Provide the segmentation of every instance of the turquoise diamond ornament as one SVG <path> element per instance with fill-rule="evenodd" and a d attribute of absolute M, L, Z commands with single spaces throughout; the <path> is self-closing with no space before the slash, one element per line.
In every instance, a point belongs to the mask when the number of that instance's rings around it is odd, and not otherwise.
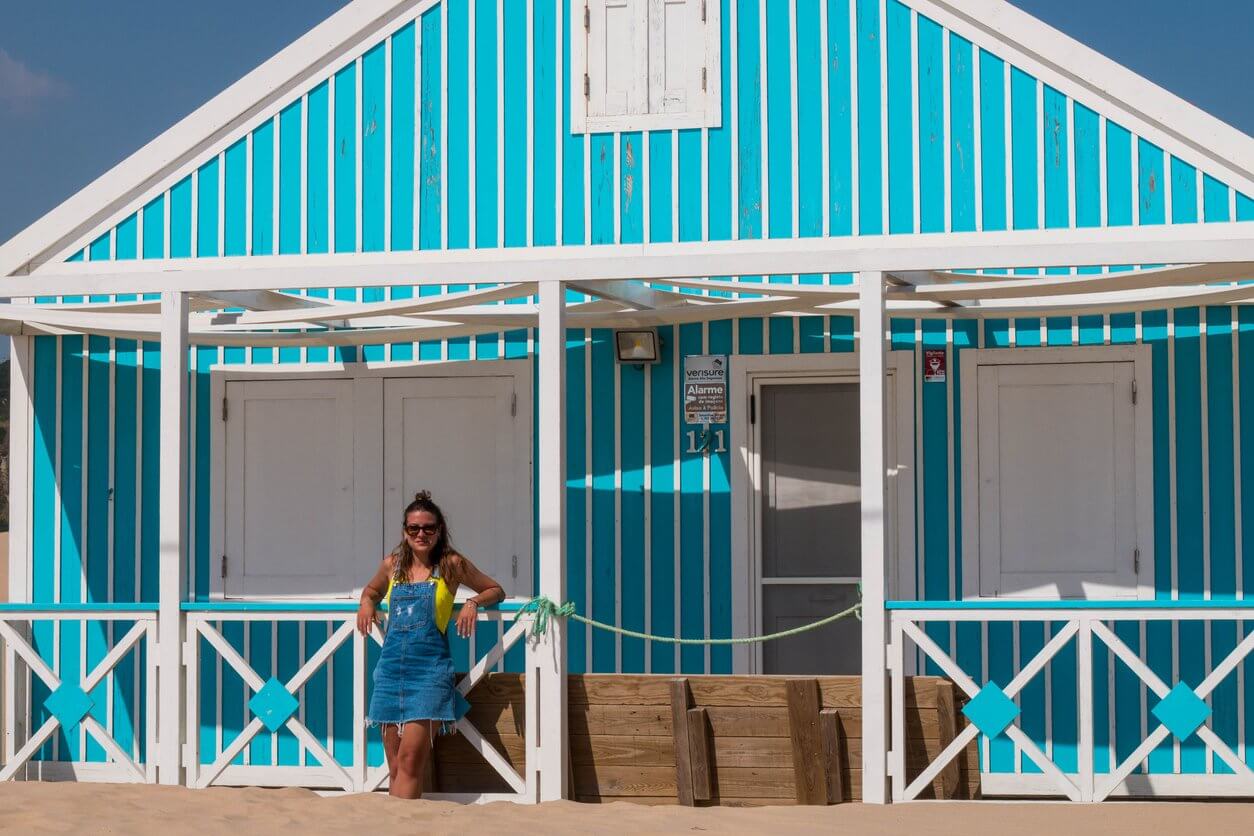
<path fill-rule="evenodd" d="M 248 704 L 250 709 L 271 733 L 277 732 L 299 708 L 299 702 L 281 682 L 272 677 L 252 698 Z"/>
<path fill-rule="evenodd" d="M 1020 714 L 1020 709 L 995 682 L 990 681 L 981 690 L 963 709 L 963 713 L 979 730 L 983 734 L 990 738 L 998 737 L 1013 721 Z"/>
<path fill-rule="evenodd" d="M 94 701 L 75 683 L 62 683 L 44 702 L 44 706 L 57 720 L 60 725 L 68 732 L 79 724 L 94 706 Z"/>
<path fill-rule="evenodd" d="M 1152 710 L 1153 716 L 1178 738 L 1184 740 L 1191 736 L 1210 716 L 1212 709 L 1192 689 L 1183 683 L 1178 683 Z"/>

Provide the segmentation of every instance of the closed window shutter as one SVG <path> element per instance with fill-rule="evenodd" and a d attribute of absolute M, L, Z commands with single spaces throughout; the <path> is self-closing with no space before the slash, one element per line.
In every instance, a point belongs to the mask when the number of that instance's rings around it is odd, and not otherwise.
<path fill-rule="evenodd" d="M 655 114 L 690 114 L 704 112 L 703 71 L 707 63 L 705 23 L 703 19 L 703 0 L 648 0 L 649 6 L 649 112 Z"/>
<path fill-rule="evenodd" d="M 587 88 L 589 116 L 618 116 L 649 113 L 647 83 L 649 44 L 646 39 L 648 26 L 648 0 L 587 0 L 588 71 Z"/>

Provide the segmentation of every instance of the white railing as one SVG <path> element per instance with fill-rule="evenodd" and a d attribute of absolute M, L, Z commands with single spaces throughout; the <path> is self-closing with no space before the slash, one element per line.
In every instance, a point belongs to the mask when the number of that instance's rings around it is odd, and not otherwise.
<path fill-rule="evenodd" d="M 1181 601 L 1049 602 L 996 601 L 992 602 L 889 602 L 890 641 L 888 651 L 891 680 L 891 747 L 888 767 L 895 801 L 915 800 L 947 766 L 981 736 L 985 766 L 990 742 L 1004 735 L 1041 773 L 1030 777 L 1017 765 L 1012 776 L 996 776 L 984 771 L 985 795 L 999 778 L 1033 777 L 1038 789 L 1028 791 L 1029 781 L 1002 781 L 1008 795 L 1031 792 L 1061 795 L 1073 801 L 1094 802 L 1130 792 L 1129 779 L 1135 770 L 1143 774 L 1137 793 L 1254 796 L 1254 772 L 1237 752 L 1213 729 L 1212 696 L 1254 650 L 1254 634 L 1234 633 L 1234 647 L 1212 663 L 1210 646 L 1179 649 L 1186 653 L 1205 654 L 1205 670 L 1193 687 L 1181 681 L 1179 658 L 1171 665 L 1175 681 L 1169 683 L 1118 635 L 1116 625 L 1139 624 L 1171 622 L 1174 635 L 1182 622 L 1237 623 L 1254 619 L 1254 601 Z M 905 679 L 920 663 L 933 666 L 966 694 L 966 726 L 919 774 L 908 777 Z M 1020 702 L 1024 688 L 1060 665 L 1058 654 L 1075 643 L 1076 748 L 1074 768 L 1065 769 L 1021 727 Z M 1142 739 L 1129 754 L 1117 758 L 1112 745 L 1107 768 L 1095 770 L 1095 648 L 1103 648 L 1113 658 L 1100 676 L 1114 678 L 1115 659 L 1136 677 L 1141 696 Z M 1041 625 L 1042 646 L 1026 660 L 1016 660 L 1013 673 L 1004 684 L 964 669 L 941 644 L 959 645 L 951 625 L 1008 623 Z M 1152 752 L 1172 737 L 1182 741 L 1196 736 L 1210 754 L 1229 769 L 1231 774 L 1180 775 L 1178 768 L 1156 776 L 1145 765 Z M 1116 708 L 1109 684 L 1104 682 L 1113 727 Z M 987 670 L 988 651 L 985 647 L 983 670 Z M 931 632 L 945 634 L 940 642 Z"/>
<path fill-rule="evenodd" d="M 153 604 L 0 604 L 0 638 L 4 661 L 4 742 L 0 781 L 16 778 L 44 778 L 149 783 L 155 782 L 155 767 L 151 760 L 156 750 L 156 667 L 157 609 Z M 78 671 L 59 670 L 55 650 L 70 630 L 78 639 Z M 113 723 L 118 712 L 128 715 L 130 733 L 120 741 Z M 130 656 L 136 661 L 127 676 L 129 689 L 119 681 L 118 665 Z M 100 659 L 87 668 L 89 634 L 99 653 Z M 39 706 L 33 703 L 33 687 L 38 682 L 48 693 Z M 78 745 L 58 746 L 54 734 L 62 728 L 67 744 L 74 734 Z M 88 757 L 88 739 L 100 746 L 102 759 Z M 116 695 L 131 690 L 131 705 L 115 705 Z M 38 728 L 28 735 L 32 720 L 39 712 L 48 714 Z M 44 625 L 49 628 L 41 643 L 36 627 Z M 105 686 L 102 705 L 100 687 Z M 104 713 L 103 723 L 96 715 Z"/>
<path fill-rule="evenodd" d="M 350 792 L 371 792 L 387 785 L 387 763 L 371 763 L 366 724 L 369 642 L 381 645 L 384 637 L 376 627 L 368 638 L 356 632 L 356 605 L 347 604 L 224 603 L 184 604 L 186 638 L 183 649 L 186 678 L 186 742 L 184 757 L 187 785 L 196 789 L 216 785 L 245 786 L 291 786 Z M 302 654 L 303 664 L 287 678 L 264 678 L 224 634 L 225 625 L 265 623 L 270 630 L 283 623 L 330 625 L 324 642 Z M 303 702 L 308 699 L 310 680 L 330 665 L 339 649 L 351 646 L 351 745 L 346 757 L 337 758 L 329 741 L 313 733 L 303 719 Z M 241 678 L 248 691 L 247 709 L 253 716 L 232 739 L 223 739 L 223 717 L 219 708 L 214 721 L 216 736 L 222 742 L 208 763 L 201 746 L 202 708 L 214 698 L 221 705 L 221 677 L 217 694 L 209 694 L 201 687 L 202 641 L 221 663 L 221 668 Z M 507 602 L 499 607 L 480 610 L 478 620 L 496 625 L 499 637 L 489 636 L 492 646 L 470 669 L 457 688 L 467 695 L 525 634 L 531 617 L 519 615 L 520 602 Z M 511 788 L 512 793 L 442 795 L 430 794 L 426 797 L 473 801 L 520 799 L 527 791 L 526 781 L 465 717 L 456 724 L 459 732 Z M 252 741 L 266 733 L 274 738 L 282 728 L 291 734 L 310 758 L 298 757 L 296 764 L 282 763 L 273 755 L 268 764 L 238 763 Z M 347 706 L 335 705 L 334 713 L 348 711 Z M 311 758 L 316 765 L 303 764 Z"/>

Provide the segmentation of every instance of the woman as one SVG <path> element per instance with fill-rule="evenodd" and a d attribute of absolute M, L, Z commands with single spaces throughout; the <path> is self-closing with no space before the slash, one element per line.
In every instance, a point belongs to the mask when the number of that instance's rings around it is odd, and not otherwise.
<path fill-rule="evenodd" d="M 464 713 L 465 702 L 454 686 L 454 671 L 446 633 L 458 588 L 463 584 L 477 593 L 463 603 L 455 621 L 458 634 L 468 638 L 475 630 L 478 607 L 497 603 L 505 597 L 502 587 L 454 549 L 444 516 L 427 491 L 419 492 L 404 512 L 402 541 L 386 556 L 362 594 L 357 619 L 357 629 L 366 635 L 376 621 L 378 603 L 389 598 L 389 616 L 385 640 L 375 672 L 368 717 L 370 724 L 381 726 L 390 776 L 390 795 L 410 799 L 419 799 L 437 722 L 448 727 Z"/>

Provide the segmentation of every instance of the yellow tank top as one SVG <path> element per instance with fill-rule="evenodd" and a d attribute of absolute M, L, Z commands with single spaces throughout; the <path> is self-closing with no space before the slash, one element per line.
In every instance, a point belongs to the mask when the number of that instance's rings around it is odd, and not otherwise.
<path fill-rule="evenodd" d="M 435 623 L 440 632 L 446 632 L 454 607 L 454 597 L 444 579 L 437 574 L 422 583 L 430 583 L 435 585 Z M 390 598 L 396 582 L 394 578 L 389 580 L 388 590 L 385 599 L 390 604 Z"/>

